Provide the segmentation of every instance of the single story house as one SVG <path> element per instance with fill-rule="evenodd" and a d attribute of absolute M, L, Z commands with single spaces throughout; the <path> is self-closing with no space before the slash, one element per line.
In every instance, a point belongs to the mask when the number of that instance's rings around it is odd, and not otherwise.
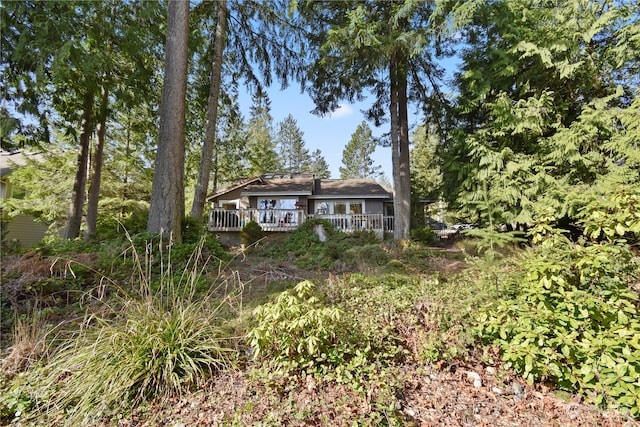
<path fill-rule="evenodd" d="M 11 181 L 11 175 L 16 167 L 24 166 L 27 162 L 28 157 L 34 160 L 39 160 L 42 156 L 38 154 L 25 153 L 18 151 L 0 151 L 0 214 L 2 214 L 1 232 L 6 233 L 4 237 L 7 241 L 11 241 L 15 242 L 25 249 L 31 247 L 41 241 L 48 229 L 48 225 L 35 221 L 32 216 L 23 214 L 16 215 L 10 218 L 6 218 L 2 208 L 5 200 L 11 198 L 21 198 L 25 196 L 25 193 L 18 183 Z"/>
<path fill-rule="evenodd" d="M 236 241 L 243 226 L 250 221 L 255 221 L 267 232 L 281 232 L 292 231 L 309 218 L 319 218 L 329 220 L 335 228 L 348 232 L 359 230 L 372 230 L 382 237 L 385 232 L 392 231 L 393 218 L 392 213 L 392 194 L 372 179 L 317 179 L 312 173 L 270 173 L 250 178 L 242 179 L 227 187 L 208 196 L 207 200 L 211 205 L 207 229 L 220 235 L 222 240 Z"/>

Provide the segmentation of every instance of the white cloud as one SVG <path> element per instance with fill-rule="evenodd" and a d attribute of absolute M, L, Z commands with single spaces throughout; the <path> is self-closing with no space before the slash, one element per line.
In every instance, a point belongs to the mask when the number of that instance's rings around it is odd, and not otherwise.
<path fill-rule="evenodd" d="M 329 118 L 340 118 L 349 116 L 354 113 L 351 107 L 347 105 L 342 104 L 338 107 L 339 108 L 326 116 Z"/>

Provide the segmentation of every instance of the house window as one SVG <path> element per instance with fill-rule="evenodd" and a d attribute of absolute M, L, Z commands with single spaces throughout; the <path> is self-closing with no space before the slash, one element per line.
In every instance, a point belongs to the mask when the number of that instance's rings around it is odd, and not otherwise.
<path fill-rule="evenodd" d="M 327 202 L 321 202 L 317 205 L 316 210 L 316 214 L 323 215 L 329 214 L 330 210 L 329 203 Z"/>
<path fill-rule="evenodd" d="M 317 205 L 316 210 L 316 214 L 321 215 L 333 214 L 337 215 L 352 214 L 360 214 L 364 213 L 364 201 L 336 201 L 334 202 L 321 202 Z"/>
<path fill-rule="evenodd" d="M 276 207 L 277 201 L 274 199 L 261 199 L 259 203 L 259 208 L 262 209 L 275 209 Z"/>
<path fill-rule="evenodd" d="M 349 212 L 352 214 L 362 214 L 363 212 L 363 204 L 360 202 L 350 202 L 349 205 Z"/>
<path fill-rule="evenodd" d="M 220 203 L 219 203 L 222 208 L 228 210 L 234 210 L 238 209 L 238 203 L 237 201 L 221 200 Z"/>
<path fill-rule="evenodd" d="M 262 199 L 259 201 L 260 215 L 260 223 L 276 223 L 276 215 L 275 211 L 278 202 L 274 199 Z"/>

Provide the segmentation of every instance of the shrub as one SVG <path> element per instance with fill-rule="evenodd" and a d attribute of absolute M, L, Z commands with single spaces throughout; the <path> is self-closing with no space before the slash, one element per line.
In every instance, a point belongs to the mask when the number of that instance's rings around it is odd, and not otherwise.
<path fill-rule="evenodd" d="M 362 246 L 356 246 L 351 248 L 346 251 L 346 255 L 353 258 L 359 264 L 367 265 L 382 266 L 388 262 L 388 253 L 381 247 L 379 243 L 374 244 L 369 244 Z"/>
<path fill-rule="evenodd" d="M 287 235 L 282 244 L 274 245 L 268 250 L 267 254 L 279 259 L 289 259 L 300 267 L 308 269 L 325 269 L 352 261 L 355 253 L 347 254 L 348 249 L 380 244 L 379 240 L 374 231 L 366 230 L 359 231 L 349 234 L 335 230 L 329 221 L 316 219 L 305 221 L 296 231 Z M 316 225 L 323 225 L 327 238 L 323 243 L 313 231 Z"/>
<path fill-rule="evenodd" d="M 384 378 L 390 381 L 390 372 L 385 370 L 400 351 L 398 345 L 388 345 L 394 342 L 393 336 L 385 332 L 372 336 L 367 328 L 362 329 L 355 319 L 336 306 L 330 307 L 323 304 L 319 298 L 314 295 L 315 285 L 309 281 L 302 281 L 292 290 L 283 292 L 272 302 L 258 307 L 254 312 L 257 325 L 246 335 L 253 349 L 255 358 L 261 361 L 260 367 L 256 372 L 272 384 L 283 378 L 313 376 L 322 381 L 334 381 L 347 384 L 357 391 L 366 390 L 365 384 L 372 381 L 385 383 Z"/>
<path fill-rule="evenodd" d="M 253 221 L 250 221 L 242 228 L 241 233 L 241 243 L 246 246 L 252 245 L 261 239 L 265 237 L 265 233 L 257 222 Z"/>
<path fill-rule="evenodd" d="M 561 389 L 580 393 L 597 404 L 628 408 L 635 417 L 640 416 L 640 384 L 637 379 L 640 372 L 640 319 L 637 314 L 640 307 L 638 295 L 629 289 L 629 284 L 637 282 L 640 277 L 638 262 L 627 245 L 611 242 L 573 244 L 558 232 L 546 224 L 541 224 L 534 229 L 534 242 L 541 243 L 516 262 L 523 266 L 508 279 L 505 290 L 512 298 L 505 298 L 480 316 L 479 337 L 501 347 L 503 359 L 530 382 L 545 380 L 553 382 Z M 585 230 L 599 239 L 601 233 L 588 225 Z"/>
<path fill-rule="evenodd" d="M 145 232 L 148 218 L 148 207 L 145 203 L 138 207 L 134 202 L 135 206 L 131 206 L 128 213 L 122 215 L 102 215 L 98 217 L 98 221 L 96 227 L 97 240 L 102 241 L 116 239 L 123 239 L 125 236 L 125 230 L 132 235 Z"/>
<path fill-rule="evenodd" d="M 437 237 L 435 233 L 432 229 L 428 227 L 423 227 L 425 228 L 411 229 L 411 235 L 412 239 L 425 244 L 432 244 L 437 241 Z"/>
<path fill-rule="evenodd" d="M 277 371 L 295 371 L 312 370 L 325 365 L 337 365 L 342 359 L 342 355 L 335 351 L 341 334 L 340 325 L 342 314 L 338 309 L 324 306 L 317 297 L 313 296 L 314 284 L 308 280 L 297 284 L 293 290 L 284 291 L 272 302 L 259 306 L 253 311 L 257 324 L 248 334 L 248 339 L 254 350 L 254 357 L 264 356 L 268 358 L 270 367 Z"/>

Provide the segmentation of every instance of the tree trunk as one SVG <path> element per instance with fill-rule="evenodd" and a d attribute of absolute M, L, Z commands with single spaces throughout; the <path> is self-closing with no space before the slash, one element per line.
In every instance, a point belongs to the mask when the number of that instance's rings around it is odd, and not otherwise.
<path fill-rule="evenodd" d="M 399 150 L 398 112 L 398 103 L 396 75 L 396 56 L 392 54 L 390 61 L 389 73 L 390 79 L 390 113 L 391 127 L 390 132 L 392 156 L 392 169 L 394 193 L 393 203 L 394 209 L 394 223 L 393 230 L 394 240 L 402 240 L 401 231 L 402 229 L 400 211 L 401 213 L 401 197 L 402 187 L 400 183 Z"/>
<path fill-rule="evenodd" d="M 401 193 L 400 204 L 401 208 L 399 214 L 402 218 L 402 228 L 400 234 L 400 238 L 404 240 L 410 239 L 411 211 L 411 189 L 410 166 L 409 141 L 408 107 L 407 92 L 407 59 L 405 55 L 401 53 L 401 59 L 397 64 L 397 84 L 398 120 L 399 168 L 399 183 L 402 189 Z"/>
<path fill-rule="evenodd" d="M 407 100 L 407 63 L 406 56 L 400 52 L 393 52 L 390 61 L 390 67 L 391 135 L 394 196 L 394 240 L 405 240 L 410 238 L 411 198 L 408 125 Z"/>
<path fill-rule="evenodd" d="M 66 229 L 65 227 L 64 239 L 74 239 L 79 236 L 82 221 L 85 196 L 85 188 L 86 188 L 90 138 L 93 126 L 92 120 L 94 92 L 90 90 L 85 94 L 78 154 L 76 172 L 68 214 Z"/>
<path fill-rule="evenodd" d="M 94 239 L 96 235 L 97 219 L 103 160 L 103 154 L 105 142 L 106 126 L 108 107 L 108 99 L 109 95 L 107 89 L 103 87 L 102 92 L 102 97 L 99 116 L 99 121 L 97 129 L 97 142 L 93 158 L 88 196 L 86 223 L 84 238 L 85 241 L 90 241 Z"/>
<path fill-rule="evenodd" d="M 218 114 L 218 104 L 221 82 L 222 65 L 224 45 L 226 35 L 227 17 L 227 7 L 226 0 L 218 1 L 218 12 L 212 65 L 211 70 L 206 129 L 203 144 L 198 179 L 196 184 L 194 198 L 191 211 L 190 216 L 198 220 L 202 220 L 206 196 L 210 178 L 212 158 L 214 149 L 216 131 Z"/>
<path fill-rule="evenodd" d="M 181 0 L 169 0 L 164 82 L 161 106 L 157 156 L 155 165 L 149 216 L 146 231 L 153 233 L 165 233 L 170 235 L 174 242 L 182 242 L 181 227 L 184 214 L 184 162 L 185 140 L 185 105 L 187 78 L 189 18 L 189 2 Z"/>

